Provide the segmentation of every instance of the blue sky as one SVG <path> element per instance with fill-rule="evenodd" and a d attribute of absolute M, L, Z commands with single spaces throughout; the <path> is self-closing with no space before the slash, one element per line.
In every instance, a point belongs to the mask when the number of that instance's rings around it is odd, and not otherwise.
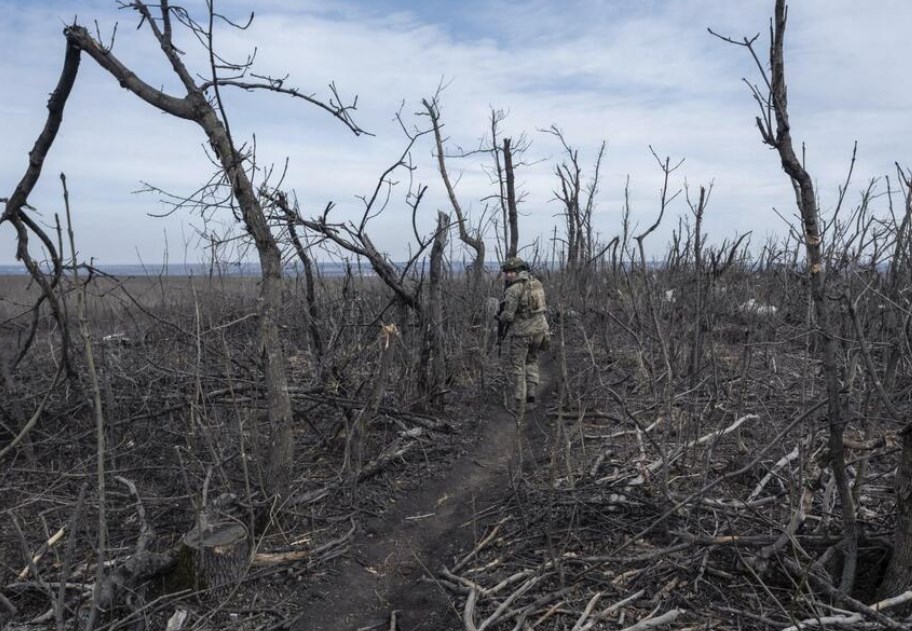
<path fill-rule="evenodd" d="M 330 81 L 345 95 L 359 95 L 357 121 L 375 136 L 356 138 L 320 110 L 278 95 L 227 93 L 234 136 L 256 142 L 259 164 L 289 165 L 286 186 L 294 189 L 307 215 L 334 201 L 336 222 L 360 216 L 360 195 L 369 194 L 379 174 L 398 157 L 406 141 L 393 116 L 401 109 L 409 125 L 423 122 L 412 115 L 443 80 L 448 85 L 441 98 L 448 147 L 475 148 L 487 133 L 491 107 L 509 112 L 501 133 L 532 140 L 518 180 L 525 193 L 521 237 L 525 244 L 548 236 L 559 223 L 553 167 L 562 158 L 553 138 L 539 131 L 558 124 L 588 170 L 602 140 L 608 142 L 594 227 L 606 241 L 618 233 L 627 177 L 634 221 L 646 227 L 657 214 L 661 174 L 649 149 L 683 163 L 672 179 L 672 188 L 714 186 L 704 226 L 712 243 L 751 231 L 754 245 L 786 235 L 787 225 L 773 210 L 794 215 L 793 193 L 773 154 L 762 145 L 753 122 L 756 109 L 742 78 L 758 78 L 746 52 L 709 36 L 707 27 L 737 37 L 761 33 L 763 53 L 773 1 L 667 0 L 605 0 L 457 2 L 221 0 L 216 9 L 241 21 L 253 6 L 257 17 L 248 32 L 219 31 L 216 44 L 225 56 L 240 60 L 257 47 L 257 73 L 289 77 L 289 84 L 325 98 Z M 86 56 L 43 177 L 29 201 L 48 223 L 62 210 L 58 173 L 68 174 L 80 258 L 109 263 L 205 260 L 198 236 L 203 230 L 232 231 L 231 217 L 220 215 L 205 218 L 183 210 L 163 219 L 148 216 L 167 210 L 156 195 L 135 193 L 145 182 L 175 193 L 188 193 L 207 180 L 210 171 L 201 131 L 189 123 L 166 117 L 121 89 Z M 787 51 L 787 75 L 795 138 L 806 145 L 808 167 L 816 180 L 824 213 L 833 207 L 856 140 L 860 144 L 853 191 L 862 189 L 871 178 L 893 175 L 894 163 L 910 165 L 912 89 L 903 76 L 912 49 L 912 3 L 902 0 L 859 3 L 852 0 L 802 0 L 791 4 Z M 27 154 L 44 122 L 46 100 L 59 75 L 64 47 L 61 27 L 75 17 L 107 39 L 119 21 L 114 52 L 144 80 L 176 92 L 176 83 L 147 29 L 136 31 L 137 19 L 110 0 L 0 1 L 5 20 L 0 25 L 0 117 L 5 132 L 0 161 L 0 197 L 8 196 L 26 168 Z M 413 247 L 404 173 L 385 212 L 370 223 L 369 232 L 379 247 L 399 260 Z M 463 206 L 477 222 L 493 189 L 481 159 L 449 162 Z M 413 149 L 414 183 L 429 186 L 418 220 L 423 230 L 431 227 L 438 209 L 448 210 L 427 138 Z M 647 244 L 653 254 L 661 254 L 678 218 L 689 214 L 683 195 L 671 207 L 662 228 Z M 0 263 L 14 262 L 14 243 L 9 224 L 0 225 Z M 200 51 L 184 40 L 189 65 L 205 73 Z M 182 5 L 200 14 L 203 2 L 189 1 Z"/>

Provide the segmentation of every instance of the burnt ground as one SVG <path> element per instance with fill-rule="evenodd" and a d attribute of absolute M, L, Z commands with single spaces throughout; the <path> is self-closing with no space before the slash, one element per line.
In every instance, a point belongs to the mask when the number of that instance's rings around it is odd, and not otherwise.
<path fill-rule="evenodd" d="M 187 626 L 239 630 L 389 628 L 393 616 L 398 630 L 463 628 L 462 613 L 453 607 L 460 598 L 437 583 L 441 570 L 473 551 L 506 499 L 515 496 L 517 428 L 516 417 L 502 406 L 503 375 L 489 354 L 490 379 L 468 375 L 454 387 L 451 404 L 440 419 L 417 415 L 386 400 L 366 437 L 365 459 L 374 473 L 352 485 L 339 475 L 339 408 L 358 405 L 357 401 L 301 387 L 293 393 L 296 414 L 307 421 L 299 424 L 299 497 L 313 497 L 283 509 L 255 543 L 257 555 L 289 555 L 280 562 L 254 563 L 229 590 L 189 588 L 167 567 L 128 586 L 141 595 L 127 605 L 104 612 L 96 629 L 118 629 L 134 624 L 163 629 L 174 616 L 187 616 Z M 10 465 L 10 476 L 0 488 L 0 500 L 22 525 L 48 522 L 40 531 L 31 528 L 24 537 L 17 535 L 10 521 L 0 520 L 0 567 L 6 584 L 0 604 L 0 627 L 9 622 L 40 630 L 52 619 L 56 595 L 42 586 L 65 571 L 90 584 L 96 536 L 91 467 L 82 469 L 68 458 L 91 452 L 92 427 L 48 422 L 33 433 L 43 452 L 55 454 L 47 471 L 20 458 Z M 212 466 L 194 458 L 207 451 L 191 441 L 221 432 L 223 444 L 233 444 L 231 422 L 240 403 L 235 399 L 213 400 L 195 435 L 182 435 L 180 414 L 129 409 L 138 396 L 126 391 L 121 399 L 111 399 L 117 415 L 110 425 L 110 475 L 134 482 L 139 496 L 118 482 L 108 490 L 108 531 L 115 562 L 121 565 L 134 553 L 146 526 L 148 550 L 164 556 L 180 548 L 182 536 L 194 525 L 194 492 L 206 484 Z M 230 498 L 223 511 L 234 521 L 245 522 L 252 503 L 223 492 L 245 487 L 230 456 L 215 464 L 211 495 Z M 60 541 L 34 564 L 39 580 L 15 579 L 25 566 L 25 553 L 36 550 L 63 524 L 75 545 Z M 137 373 L 131 362 L 146 363 L 146 354 L 105 351 L 104 360 L 111 369 L 112 391 L 120 394 L 119 376 Z M 543 357 L 539 407 L 526 412 L 526 428 L 545 418 L 550 392 L 548 359 Z M 75 591 L 62 616 L 72 622 L 86 619 L 92 590 Z M 85 510 L 77 511 L 80 486 L 87 487 Z M 535 450 L 544 447 L 543 437 L 526 432 Z M 167 342 L 147 349 L 166 351 Z"/>
<path fill-rule="evenodd" d="M 482 411 L 483 421 L 478 428 L 475 446 L 467 451 L 443 477 L 430 480 L 395 500 L 388 510 L 359 527 L 349 554 L 308 591 L 306 604 L 288 628 L 304 631 L 317 631 L 394 628 L 404 631 L 462 629 L 465 624 L 450 595 L 435 581 L 441 570 L 472 550 L 484 533 L 479 522 L 488 518 L 510 491 L 520 463 L 517 457 L 517 422 L 514 414 L 500 406 L 488 405 Z M 539 431 L 550 388 L 549 367 L 543 362 L 540 392 L 544 401 L 526 412 L 523 427 L 523 443 L 526 466 L 541 456 L 543 434 Z"/>
<path fill-rule="evenodd" d="M 208 494 L 233 522 L 250 523 L 255 555 L 241 577 L 208 589 L 170 584 L 166 575 L 137 573 L 96 625 L 96 631 L 135 628 L 165 629 L 169 620 L 185 617 L 184 629 L 250 631 L 289 629 L 507 629 L 528 624 L 536 628 L 625 628 L 636 622 L 667 628 L 781 628 L 852 603 L 808 588 L 805 566 L 817 558 L 829 581 L 841 576 L 839 516 L 832 477 L 825 466 L 827 420 L 819 412 L 819 377 L 799 329 L 784 320 L 761 327 L 739 319 L 718 332 L 697 389 L 690 380 L 664 381 L 655 355 L 608 336 L 610 322 L 569 315 L 563 331 L 572 337 L 554 353 L 569 367 L 562 375 L 560 398 L 544 383 L 540 407 L 529 414 L 523 435 L 532 449 L 517 476 L 515 418 L 498 404 L 503 385 L 494 356 L 471 349 L 455 360 L 447 407 L 440 418 L 429 416 L 406 383 L 389 391 L 369 413 L 365 401 L 384 391 L 374 379 L 385 356 L 367 333 L 353 339 L 348 372 L 324 388 L 315 386 L 300 353 L 289 357 L 296 428 L 296 468 L 292 501 L 274 511 L 256 491 L 244 493 L 247 472 L 241 463 L 257 463 L 257 429 L 262 423 L 254 368 L 244 363 L 255 331 L 238 331 L 236 372 L 197 369 L 183 339 L 166 328 L 138 347 L 102 347 L 108 427 L 107 547 L 113 568 L 129 568 L 142 540 L 155 555 L 175 551 L 195 522 L 195 510 Z M 55 390 L 52 409 L 30 435 L 41 462 L 30 462 L 24 449 L 7 461 L 1 489 L 0 550 L 0 627 L 39 631 L 53 626 L 54 605 L 61 604 L 66 628 L 83 627 L 92 599 L 99 494 L 94 487 L 94 426 L 80 387 Z M 853 399 L 873 417 L 852 422 L 850 459 L 865 470 L 857 501 L 864 534 L 854 599 L 873 603 L 894 522 L 895 428 L 875 420 L 877 409 L 859 394 Z M 52 388 L 40 355 L 19 372 L 32 398 Z M 349 430 L 360 419 L 366 423 L 350 470 L 340 466 Z M 187 390 L 188 375 L 205 377 L 202 399 Z M 213 303 L 219 318 L 234 317 L 227 304 Z M 406 345 L 396 345 L 397 358 L 410 366 Z M 66 575 L 68 593 L 47 588 Z M 805 523 L 793 522 L 796 506 L 806 507 Z M 573 338 L 575 332 L 598 331 L 606 337 Z M 56 532 L 68 533 L 49 549 L 44 544 Z M 791 548 L 776 548 L 787 528 Z M 557 361 L 543 366 L 557 380 Z"/>

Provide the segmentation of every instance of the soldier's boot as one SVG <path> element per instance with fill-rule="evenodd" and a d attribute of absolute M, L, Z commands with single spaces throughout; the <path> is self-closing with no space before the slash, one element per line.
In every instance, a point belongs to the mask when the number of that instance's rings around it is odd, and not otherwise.
<path fill-rule="evenodd" d="M 527 382 L 526 387 L 526 398 L 527 408 L 531 408 L 535 407 L 536 399 L 536 392 L 539 384 L 535 383 Z"/>

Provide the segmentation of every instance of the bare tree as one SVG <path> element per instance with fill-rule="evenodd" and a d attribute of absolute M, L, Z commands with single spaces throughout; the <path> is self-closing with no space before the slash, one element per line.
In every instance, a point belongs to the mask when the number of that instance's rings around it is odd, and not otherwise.
<path fill-rule="evenodd" d="M 703 327 L 705 300 L 703 246 L 703 218 L 708 200 L 708 193 L 706 187 L 700 186 L 698 202 L 693 204 L 688 192 L 687 201 L 694 216 L 693 247 L 694 280 L 695 284 L 693 327 L 694 325 L 693 341 L 690 364 L 691 383 L 695 383 L 698 374 L 700 370 L 703 351 Z"/>
<path fill-rule="evenodd" d="M 506 117 L 504 111 L 492 109 L 490 120 L 490 144 L 482 143 L 483 149 L 491 154 L 494 164 L 491 176 L 498 189 L 496 197 L 497 205 L 501 211 L 501 223 L 503 231 L 504 257 L 516 256 L 519 246 L 518 205 L 521 197 L 517 195 L 515 183 L 515 169 L 522 163 L 516 159 L 529 147 L 529 140 L 522 134 L 515 143 L 511 138 L 500 139 L 500 126 Z"/>
<path fill-rule="evenodd" d="M 421 137 L 432 132 L 434 128 L 409 130 L 398 115 L 396 115 L 409 141 L 400 156 L 380 176 L 371 194 L 362 198 L 364 205 L 360 219 L 346 222 L 330 222 L 330 215 L 335 205 L 328 204 L 321 215 L 306 220 L 297 210 L 289 207 L 288 196 L 280 191 L 263 189 L 263 193 L 280 211 L 283 217 L 294 217 L 294 223 L 312 232 L 320 239 L 367 261 L 375 273 L 393 294 L 392 304 L 398 304 L 406 315 L 409 311 L 416 316 L 421 334 L 421 351 L 416 361 L 420 376 L 418 388 L 421 398 L 436 406 L 441 405 L 446 365 L 443 345 L 444 337 L 439 329 L 443 320 L 443 256 L 450 219 L 444 214 L 439 214 L 436 230 L 429 236 L 419 234 L 417 215 L 427 187 L 420 184 L 412 190 L 411 182 L 405 198 L 410 214 L 416 249 L 404 264 L 393 263 L 374 243 L 368 231 L 370 221 L 385 211 L 390 201 L 394 173 L 402 169 L 410 174 L 414 170 L 410 157 L 411 150 Z M 430 267 L 430 292 L 423 292 L 424 269 L 420 263 L 429 247 L 431 248 Z M 402 321 L 404 331 L 409 322 Z"/>
<path fill-rule="evenodd" d="M 515 178 L 513 160 L 513 150 L 511 145 L 512 141 L 510 138 L 504 138 L 503 145 L 504 168 L 506 187 L 506 212 L 507 224 L 509 227 L 509 240 L 507 246 L 507 257 L 517 256 L 519 237 L 517 203 L 516 199 L 515 184 Z"/>
<path fill-rule="evenodd" d="M 68 375 L 72 375 L 69 357 L 69 331 L 65 315 L 65 305 L 61 304 L 55 292 L 63 272 L 61 256 L 53 242 L 41 227 L 25 210 L 35 210 L 28 206 L 28 197 L 40 178 L 44 162 L 61 126 L 66 102 L 76 81 L 80 60 L 80 53 L 78 48 L 68 42 L 60 78 L 47 104 L 48 114 L 44 127 L 35 142 L 29 154 L 29 163 L 25 173 L 8 199 L 0 199 L 6 205 L 0 219 L 0 225 L 8 221 L 15 228 L 17 244 L 16 258 L 21 261 L 42 291 L 32 308 L 31 325 L 27 336 L 11 361 L 11 365 L 2 369 L 4 375 L 24 358 L 32 344 L 39 322 L 40 307 L 45 300 L 49 305 L 61 336 L 61 361 Z M 45 274 L 29 250 L 29 236 L 30 232 L 40 240 L 50 259 L 53 269 L 50 275 Z"/>
<path fill-rule="evenodd" d="M 122 4 L 140 14 L 140 25 L 147 25 L 185 91 L 181 96 L 172 95 L 152 86 L 123 64 L 110 49 L 97 41 L 86 28 L 75 24 L 67 27 L 64 32 L 70 48 L 86 53 L 125 88 L 149 104 L 170 115 L 196 123 L 203 131 L 221 167 L 224 178 L 240 211 L 240 218 L 257 251 L 262 275 L 259 304 L 259 333 L 265 380 L 269 428 L 267 441 L 265 486 L 268 493 L 282 495 L 288 491 L 294 448 L 291 401 L 288 392 L 284 353 L 282 349 L 277 319 L 282 300 L 282 264 L 280 252 L 247 170 L 250 166 L 246 156 L 237 147 L 231 133 L 228 119 L 219 90 L 229 87 L 251 90 L 263 89 L 300 98 L 326 110 L 356 133 L 363 132 L 350 118 L 351 108 L 332 100 L 327 104 L 297 90 L 285 87 L 282 80 L 243 81 L 250 64 L 232 64 L 219 57 L 213 47 L 215 22 L 232 23 L 214 11 L 210 2 L 206 23 L 195 22 L 186 10 L 163 0 L 157 6 L 138 1 Z M 189 29 L 206 48 L 210 61 L 209 80 L 198 81 L 188 68 L 173 40 L 175 22 Z M 219 73 L 224 68 L 235 74 L 230 78 L 222 78 Z"/>
<path fill-rule="evenodd" d="M 644 240 L 659 227 L 670 204 L 679 195 L 680 190 L 672 192 L 670 186 L 670 175 L 682 165 L 683 159 L 672 167 L 669 156 L 661 160 L 653 148 L 649 147 L 663 174 L 663 183 L 660 195 L 660 206 L 658 215 L 653 223 L 641 233 L 633 237 L 637 244 L 641 274 L 646 288 L 645 294 L 647 310 L 654 328 L 655 337 L 659 342 L 665 372 L 664 385 L 662 390 L 660 403 L 669 414 L 671 413 L 673 397 L 673 385 L 675 377 L 674 365 L 669 350 L 669 342 L 667 334 L 660 324 L 657 312 L 658 308 L 653 297 L 655 293 L 652 283 L 648 262 L 645 253 Z"/>
<path fill-rule="evenodd" d="M 571 273 L 578 273 L 602 254 L 595 251 L 596 246 L 592 223 L 592 217 L 595 206 L 595 198 L 598 190 L 601 167 L 607 144 L 602 140 L 593 168 L 593 172 L 590 181 L 584 184 L 579 159 L 579 151 L 568 144 L 562 132 L 555 124 L 545 132 L 557 137 L 565 153 L 565 160 L 554 168 L 560 184 L 560 190 L 555 191 L 555 196 L 563 205 L 563 214 L 566 224 L 566 264 Z"/>
<path fill-rule="evenodd" d="M 443 261 L 449 225 L 449 217 L 439 210 L 437 227 L 431 252 L 430 262 L 427 348 L 428 362 L 428 385 L 426 389 L 430 403 L 435 407 L 442 407 L 446 385 L 446 356 L 444 342 L 444 268 Z"/>
<path fill-rule="evenodd" d="M 401 304 L 418 313 L 422 311 L 420 285 L 409 281 L 409 275 L 414 269 L 426 249 L 431 245 L 432 239 L 420 236 L 417 230 L 417 212 L 427 188 L 421 185 L 415 192 L 409 191 L 406 196 L 417 246 L 416 251 L 403 266 L 398 266 L 376 247 L 368 231 L 369 221 L 384 211 L 389 200 L 389 189 L 392 185 L 391 176 L 399 168 L 411 169 L 408 164 L 408 155 L 418 136 L 413 136 L 398 160 L 381 174 L 371 195 L 364 198 L 364 208 L 358 221 L 333 223 L 329 219 L 335 204 L 328 203 L 321 214 L 308 220 L 290 207 L 287 195 L 280 191 L 263 189 L 263 193 L 281 212 L 283 217 L 294 216 L 296 223 L 345 251 L 367 260 L 374 272 L 393 293 Z"/>
<path fill-rule="evenodd" d="M 756 123 L 764 143 L 777 151 L 783 168 L 793 186 L 802 221 L 810 293 L 817 321 L 817 333 L 822 351 L 821 358 L 828 399 L 827 412 L 831 466 L 838 489 L 841 506 L 845 556 L 840 587 L 843 592 L 851 592 L 857 563 L 858 537 L 855 504 L 848 481 L 843 440 L 844 428 L 847 417 L 841 386 L 843 376 L 837 360 L 837 342 L 831 314 L 832 306 L 826 297 L 826 276 L 823 240 L 813 180 L 794 150 L 791 133 L 785 77 L 784 43 L 787 18 L 786 0 L 776 0 L 774 16 L 771 27 L 771 44 L 769 54 L 769 74 L 753 48 L 759 35 L 739 41 L 716 35 L 725 41 L 745 47 L 755 61 L 763 81 L 763 87 L 753 84 L 749 84 L 761 111 Z"/>
<path fill-rule="evenodd" d="M 884 597 L 890 597 L 905 591 L 912 583 L 912 423 L 906 422 L 901 434 L 902 446 L 899 464 L 894 483 L 896 502 L 896 522 L 893 539 L 893 552 L 878 594 Z M 898 293 L 899 280 L 903 275 L 901 270 L 908 274 L 909 266 L 908 248 L 909 244 L 909 225 L 912 218 L 912 174 L 905 172 L 897 165 L 898 177 L 904 189 L 903 199 L 904 203 L 903 218 L 897 230 L 894 254 L 891 264 L 890 281 L 895 297 Z M 900 355 L 896 351 L 901 345 L 892 345 L 894 350 L 889 358 L 885 378 L 888 387 L 894 382 Z M 881 395 L 888 412 L 899 422 L 905 417 L 897 411 L 885 393 Z M 901 329 L 908 330 L 909 316 L 905 316 Z"/>
<path fill-rule="evenodd" d="M 314 271 L 314 263 L 297 230 L 299 216 L 296 203 L 293 210 L 282 192 L 277 192 L 283 202 L 277 205 L 284 217 L 288 235 L 292 243 L 295 253 L 303 266 L 306 288 L 306 295 L 308 314 L 308 327 L 314 352 L 317 356 L 318 372 L 323 379 L 324 357 L 324 345 L 319 326 L 321 317 L 319 305 L 317 304 Z"/>
<path fill-rule="evenodd" d="M 429 101 L 423 98 L 422 103 L 431 121 L 434 134 L 437 156 L 438 168 L 451 204 L 456 215 L 456 221 L 460 239 L 464 243 L 475 253 L 472 263 L 473 282 L 476 287 L 480 281 L 484 270 L 485 258 L 485 245 L 483 235 L 480 229 L 476 229 L 471 235 L 467 227 L 467 219 L 457 197 L 447 170 L 441 130 L 439 96 L 439 92 Z"/>

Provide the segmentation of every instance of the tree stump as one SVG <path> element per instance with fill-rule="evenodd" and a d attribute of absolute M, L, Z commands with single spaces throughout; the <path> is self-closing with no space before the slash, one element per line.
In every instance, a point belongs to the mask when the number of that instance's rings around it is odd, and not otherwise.
<path fill-rule="evenodd" d="M 249 564 L 250 546 L 247 530 L 242 524 L 231 521 L 218 522 L 206 524 L 204 519 L 203 524 L 199 524 L 183 537 L 176 573 L 183 586 L 201 590 L 205 589 L 219 590 L 233 584 L 242 576 Z"/>

